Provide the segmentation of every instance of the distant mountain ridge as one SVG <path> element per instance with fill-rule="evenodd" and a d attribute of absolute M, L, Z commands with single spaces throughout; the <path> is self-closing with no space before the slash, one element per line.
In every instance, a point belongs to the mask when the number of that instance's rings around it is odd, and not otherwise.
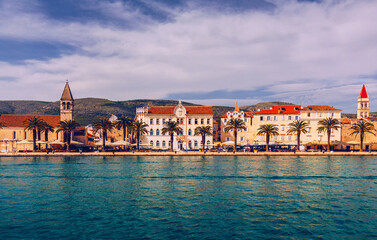
<path fill-rule="evenodd" d="M 87 125 L 93 123 L 102 117 L 109 117 L 113 114 L 117 116 L 128 116 L 133 118 L 135 116 L 136 108 L 146 106 L 173 106 L 178 104 L 178 101 L 172 100 L 163 100 L 143 99 L 123 101 L 112 101 L 107 99 L 95 98 L 83 98 L 81 99 L 75 99 L 75 119 L 82 125 Z M 20 100 L 18 101 L 0 101 L 0 114 L 41 114 L 58 115 L 60 112 L 60 108 L 59 101 L 53 102 Z M 267 102 L 265 103 L 261 103 L 240 107 L 241 110 L 254 112 L 258 109 L 264 109 L 269 108 L 273 105 L 281 105 L 290 104 L 292 103 L 276 102 Z M 220 106 L 213 106 L 214 115 L 214 119 L 219 121 L 221 116 L 228 111 L 234 110 L 234 107 Z M 201 106 L 199 105 L 187 102 L 182 102 L 183 105 L 190 106 Z"/>

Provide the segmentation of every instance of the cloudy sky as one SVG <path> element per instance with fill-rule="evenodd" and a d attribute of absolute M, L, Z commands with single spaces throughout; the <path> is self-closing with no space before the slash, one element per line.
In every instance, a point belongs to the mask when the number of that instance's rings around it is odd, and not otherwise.
<path fill-rule="evenodd" d="M 69 79 L 74 98 L 97 97 L 115 100 L 144 99 L 179 99 L 207 105 L 234 105 L 235 100 L 239 100 L 241 106 L 264 101 L 286 101 L 304 105 L 313 104 L 326 104 L 340 108 L 347 112 L 356 112 L 357 97 L 364 81 L 371 100 L 371 111 L 377 111 L 377 1 L 371 0 L 197 0 L 0 0 L 0 100 L 21 100 L 25 99 L 54 101 L 59 99 L 65 80 Z"/>

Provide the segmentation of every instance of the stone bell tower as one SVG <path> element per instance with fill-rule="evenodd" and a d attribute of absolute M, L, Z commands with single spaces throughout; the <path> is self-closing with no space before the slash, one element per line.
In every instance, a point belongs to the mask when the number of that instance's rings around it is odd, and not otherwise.
<path fill-rule="evenodd" d="M 364 83 L 363 84 L 360 94 L 358 98 L 358 99 L 357 118 L 359 119 L 364 118 L 368 118 L 369 116 L 369 97 L 368 97 Z"/>
<path fill-rule="evenodd" d="M 67 80 L 61 97 L 60 102 L 60 119 L 61 121 L 70 120 L 74 120 L 74 100 Z"/>

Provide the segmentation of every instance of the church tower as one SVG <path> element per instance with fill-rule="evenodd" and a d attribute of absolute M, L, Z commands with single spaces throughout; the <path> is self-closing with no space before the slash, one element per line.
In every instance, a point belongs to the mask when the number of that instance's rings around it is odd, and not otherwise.
<path fill-rule="evenodd" d="M 74 120 L 74 100 L 67 80 L 61 97 L 60 102 L 60 119 L 61 121 L 70 120 Z"/>
<path fill-rule="evenodd" d="M 358 99 L 357 118 L 359 119 L 364 118 L 368 118 L 369 116 L 369 100 L 364 83 L 363 84 L 360 94 L 358 98 Z"/>

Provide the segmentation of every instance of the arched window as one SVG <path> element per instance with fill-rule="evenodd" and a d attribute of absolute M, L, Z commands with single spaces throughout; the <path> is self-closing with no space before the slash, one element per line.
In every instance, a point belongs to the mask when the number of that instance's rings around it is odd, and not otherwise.
<path fill-rule="evenodd" d="M 14 131 L 13 134 L 13 139 L 16 139 L 16 131 Z"/>
<path fill-rule="evenodd" d="M 64 111 L 66 108 L 66 103 L 64 102 L 62 103 L 63 109 Z"/>
<path fill-rule="evenodd" d="M 27 137 L 27 132 L 25 130 L 24 134 L 24 138 L 26 141 Z"/>
<path fill-rule="evenodd" d="M 207 140 L 207 146 L 210 145 L 210 140 Z"/>
<path fill-rule="evenodd" d="M 188 131 L 188 135 L 192 135 L 192 130 L 190 128 Z"/>
<path fill-rule="evenodd" d="M 156 135 L 160 135 L 160 132 L 158 128 L 156 131 Z"/>
<path fill-rule="evenodd" d="M 169 147 L 171 146 L 171 142 L 170 139 L 168 143 Z"/>
<path fill-rule="evenodd" d="M 156 147 L 159 147 L 160 145 L 160 141 L 158 139 L 156 142 Z"/>
<path fill-rule="evenodd" d="M 150 129 L 150 135 L 153 135 L 153 129 Z"/>
<path fill-rule="evenodd" d="M 68 101 L 67 106 L 67 110 L 71 109 L 70 108 L 70 103 Z"/>
<path fill-rule="evenodd" d="M 153 147 L 153 140 L 150 141 L 150 146 Z"/>
<path fill-rule="evenodd" d="M 194 142 L 194 147 L 198 147 L 198 141 L 196 139 Z"/>
<path fill-rule="evenodd" d="M 192 142 L 193 141 L 189 140 L 188 145 L 189 148 L 192 148 Z"/>
<path fill-rule="evenodd" d="M 164 139 L 162 142 L 162 147 L 165 147 L 166 145 L 166 141 Z"/>

